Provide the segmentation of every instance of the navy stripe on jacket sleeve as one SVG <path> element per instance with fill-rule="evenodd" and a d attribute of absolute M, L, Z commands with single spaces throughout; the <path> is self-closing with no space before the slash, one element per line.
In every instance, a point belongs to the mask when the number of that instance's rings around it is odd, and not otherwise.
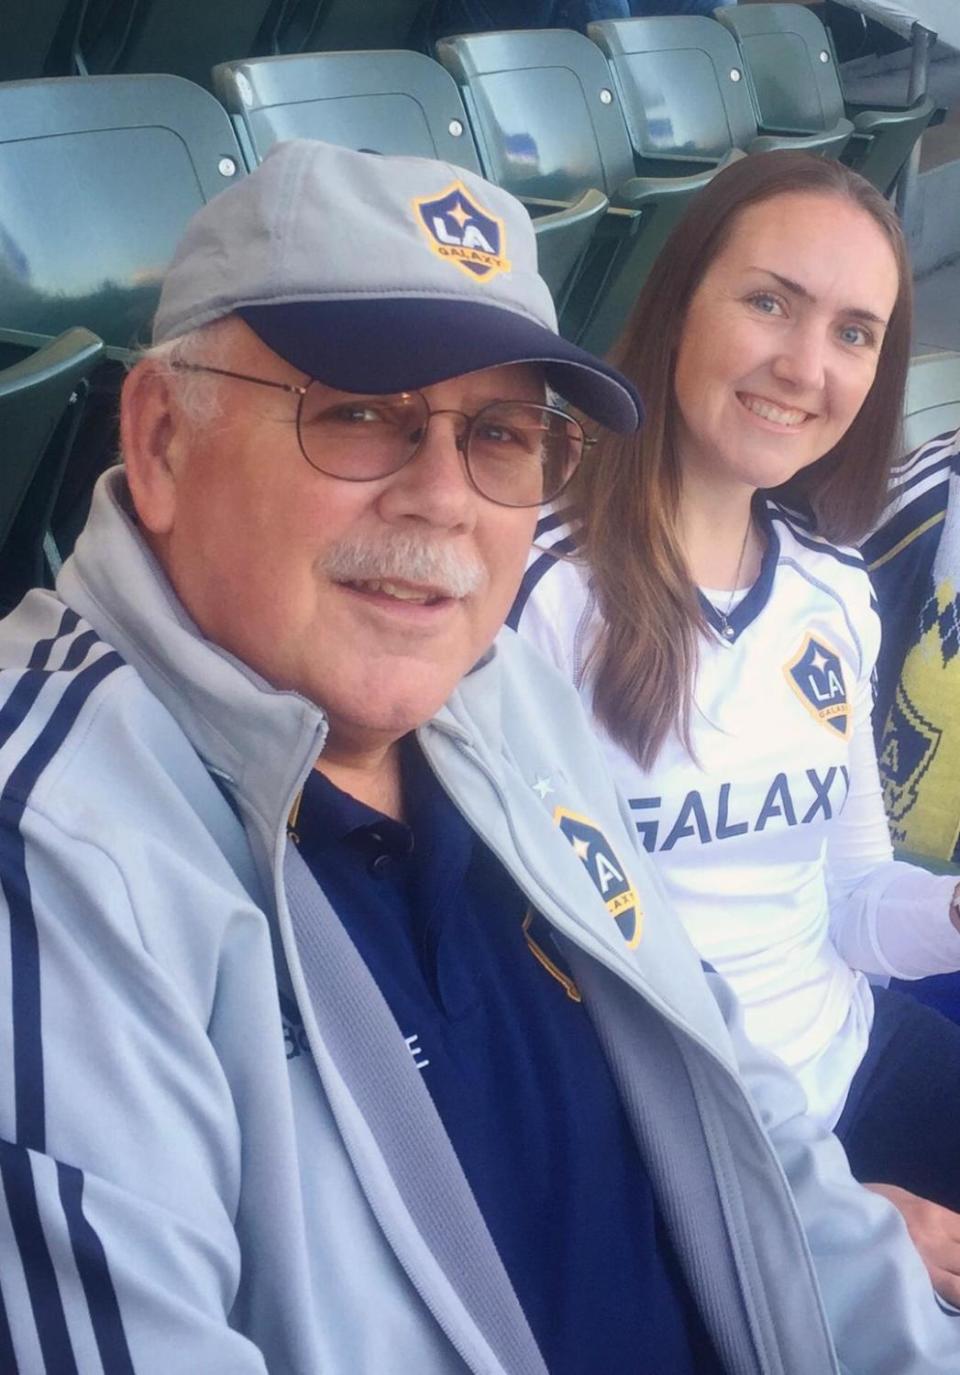
<path fill-rule="evenodd" d="M 37 643 L 25 671 L 0 712 L 0 742 L 7 742 L 36 702 L 44 686 L 62 675 L 67 685 L 34 740 L 11 770 L 2 794 L 5 824 L 0 829 L 0 884 L 7 903 L 10 928 L 14 1094 L 16 1121 L 16 1142 L 0 1142 L 0 1174 L 44 1365 L 45 1375 L 79 1375 L 56 1272 L 43 1224 L 30 1152 L 46 1152 L 45 1090 L 39 935 L 28 872 L 22 822 L 29 797 L 46 768 L 65 741 L 92 692 L 124 662 L 113 650 L 104 652 L 85 667 L 79 667 L 100 642 L 94 631 L 84 630 L 68 645 L 62 669 L 47 669 L 55 645 L 75 631 L 80 618 L 66 610 L 55 636 Z M 132 1375 L 133 1368 L 104 1248 L 82 1210 L 82 1174 L 72 1166 L 57 1163 L 59 1200 L 105 1372 Z M 0 1354 L 13 1336 L 0 1325 Z"/>
<path fill-rule="evenodd" d="M 79 616 L 71 608 L 65 608 L 58 629 L 55 636 L 41 640 L 36 643 L 28 665 L 29 668 L 42 668 L 48 663 L 50 654 L 53 648 L 58 641 L 73 632 L 79 622 Z"/>
<path fill-rule="evenodd" d="M 11 1375 L 19 1375 L 19 1367 L 17 1363 L 3 1292 L 2 1283 L 0 1283 L 0 1370 L 7 1372 Z"/>
<path fill-rule="evenodd" d="M 103 1246 L 98 1235 L 84 1214 L 82 1205 L 83 1175 L 78 1169 L 58 1162 L 57 1168 L 60 1195 L 67 1221 L 74 1256 L 91 1317 L 94 1333 L 104 1370 L 111 1375 L 134 1375 L 134 1369 L 126 1339 L 116 1294 Z"/>
<path fill-rule="evenodd" d="M 45 1366 L 44 1375 L 78 1375 L 77 1367 L 54 1266 L 43 1230 L 29 1151 L 3 1140 L 0 1144 L 0 1170 L 13 1231 L 23 1268 L 36 1330 Z"/>

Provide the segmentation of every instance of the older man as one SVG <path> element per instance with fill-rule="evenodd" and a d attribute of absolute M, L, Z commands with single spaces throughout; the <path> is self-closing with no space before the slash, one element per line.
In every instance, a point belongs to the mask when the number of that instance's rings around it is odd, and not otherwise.
<path fill-rule="evenodd" d="M 508 195 L 455 168 L 294 142 L 197 215 L 165 280 L 152 352 L 130 374 L 123 397 L 124 470 L 108 473 L 56 595 L 33 593 L 3 627 L 0 865 L 8 939 L 3 943 L 0 1370 L 225 1375 L 597 1375 L 601 1372 L 918 1375 L 957 1370 L 960 1334 L 938 1304 L 895 1211 L 851 1182 L 839 1146 L 807 1122 L 793 1081 L 741 1042 L 727 992 L 706 974 L 668 911 L 600 762 L 572 691 L 512 635 L 493 642 L 521 575 L 539 503 L 557 494 L 581 455 L 583 430 L 548 399 L 556 390 L 596 419 L 627 430 L 638 422 L 637 399 L 619 375 L 559 339 L 526 214 Z"/>

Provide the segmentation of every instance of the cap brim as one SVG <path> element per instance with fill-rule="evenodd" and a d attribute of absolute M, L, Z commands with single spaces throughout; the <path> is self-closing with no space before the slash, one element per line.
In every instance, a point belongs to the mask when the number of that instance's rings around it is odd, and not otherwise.
<path fill-rule="evenodd" d="M 289 302 L 239 307 L 236 312 L 271 349 L 301 371 L 333 388 L 354 393 L 381 394 L 420 389 L 462 374 L 522 361 L 543 364 L 549 384 L 566 400 L 600 424 L 620 433 L 633 432 L 643 420 L 643 407 L 635 387 L 617 371 L 523 314 L 481 303 L 414 298 L 381 298 Z"/>

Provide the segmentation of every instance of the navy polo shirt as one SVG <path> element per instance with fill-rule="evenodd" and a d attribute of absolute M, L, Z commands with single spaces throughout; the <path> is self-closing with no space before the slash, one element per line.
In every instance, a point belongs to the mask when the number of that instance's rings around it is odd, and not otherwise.
<path fill-rule="evenodd" d="M 665 1233 L 649 1179 L 589 1017 L 560 961 L 543 918 L 530 917 L 521 891 L 448 799 L 413 742 L 403 744 L 406 824 L 398 823 L 352 798 L 315 771 L 304 788 L 296 833 L 303 857 L 337 911 L 383 994 L 429 1090 L 552 1375 L 646 1372 L 667 1375 L 719 1375 L 722 1371 Z"/>

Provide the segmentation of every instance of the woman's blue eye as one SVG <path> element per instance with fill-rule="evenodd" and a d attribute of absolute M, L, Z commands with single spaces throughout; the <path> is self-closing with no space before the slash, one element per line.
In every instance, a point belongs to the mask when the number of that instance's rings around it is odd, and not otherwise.
<path fill-rule="evenodd" d="M 758 310 L 769 315 L 775 314 L 782 309 L 779 300 L 774 296 L 766 293 L 758 293 L 749 298 L 751 304 L 755 306 Z"/>
<path fill-rule="evenodd" d="M 869 344 L 873 342 L 873 337 L 867 329 L 859 325 L 849 324 L 841 328 L 841 337 L 845 343 L 853 345 Z"/>

